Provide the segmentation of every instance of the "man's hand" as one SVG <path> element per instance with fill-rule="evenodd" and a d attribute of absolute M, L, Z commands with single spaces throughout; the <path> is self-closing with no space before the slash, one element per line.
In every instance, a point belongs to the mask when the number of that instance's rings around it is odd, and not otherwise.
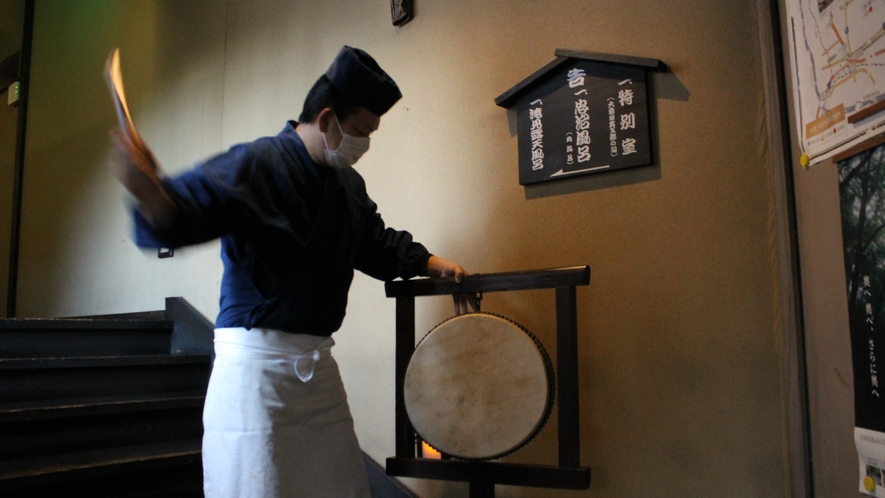
<path fill-rule="evenodd" d="M 162 187 L 159 177 L 161 171 L 158 162 L 148 147 L 142 142 L 134 143 L 130 137 L 114 129 L 111 133 L 111 140 L 114 147 L 114 153 L 111 160 L 112 172 L 125 188 L 131 193 L 138 203 L 138 209 L 148 222 L 155 228 L 161 228 L 169 225 L 174 217 L 176 208 L 174 203 Z"/>
<path fill-rule="evenodd" d="M 436 256 L 431 256 L 428 261 L 428 275 L 432 278 L 453 277 L 457 283 L 461 283 L 463 278 L 469 274 L 458 264 Z M 468 302 L 474 311 L 478 311 L 478 305 L 475 296 L 463 294 L 457 294 L 453 296 L 455 314 L 458 315 L 468 312 Z"/>

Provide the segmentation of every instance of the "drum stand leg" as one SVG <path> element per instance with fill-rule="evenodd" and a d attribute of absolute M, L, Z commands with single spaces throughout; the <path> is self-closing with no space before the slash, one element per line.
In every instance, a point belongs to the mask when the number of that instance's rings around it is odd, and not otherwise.
<path fill-rule="evenodd" d="M 469 498 L 495 498 L 495 486 L 493 482 L 483 481 L 471 481 L 469 484 Z"/>

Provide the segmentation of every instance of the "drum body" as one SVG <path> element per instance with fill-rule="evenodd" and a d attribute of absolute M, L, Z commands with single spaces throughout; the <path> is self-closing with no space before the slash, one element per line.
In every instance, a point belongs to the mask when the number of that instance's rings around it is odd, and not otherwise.
<path fill-rule="evenodd" d="M 549 416 L 555 395 L 553 368 L 547 353 L 533 335 L 520 326 L 502 317 L 487 313 L 471 313 L 454 317 L 442 323 L 429 332 L 417 346 L 406 372 L 404 391 L 406 409 L 413 427 L 423 440 L 446 455 L 464 459 L 493 459 L 509 454 L 527 443 L 540 431 Z"/>

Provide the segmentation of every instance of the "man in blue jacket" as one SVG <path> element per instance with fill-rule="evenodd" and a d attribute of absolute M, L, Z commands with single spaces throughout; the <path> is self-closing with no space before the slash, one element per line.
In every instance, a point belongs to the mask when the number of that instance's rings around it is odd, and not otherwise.
<path fill-rule="evenodd" d="M 116 133 L 116 175 L 136 200 L 134 215 L 136 244 L 143 247 L 178 247 L 221 238 L 224 269 L 215 335 L 216 358 L 204 409 L 204 488 L 207 497 L 368 497 L 368 486 L 340 374 L 330 350 L 345 313 L 348 292 L 355 269 L 382 280 L 423 275 L 461 279 L 467 274 L 461 266 L 431 254 L 407 232 L 387 228 L 367 194 L 363 179 L 351 166 L 368 150 L 371 133 L 378 129 L 380 119 L 402 96 L 396 84 L 365 51 L 345 46 L 307 95 L 299 122 L 289 121 L 279 134 L 236 146 L 174 179 L 161 176 L 159 165 L 146 146 Z M 467 310 L 464 300 L 455 298 L 456 314 Z"/>

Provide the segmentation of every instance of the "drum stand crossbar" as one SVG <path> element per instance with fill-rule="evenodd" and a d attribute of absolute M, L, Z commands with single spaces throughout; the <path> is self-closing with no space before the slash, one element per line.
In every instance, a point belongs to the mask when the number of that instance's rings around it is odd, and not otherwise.
<path fill-rule="evenodd" d="M 465 277 L 459 285 L 452 278 L 399 281 L 386 283 L 386 295 L 396 299 L 396 404 L 395 408 L 396 456 L 386 459 L 386 473 L 393 476 L 469 482 L 471 498 L 494 498 L 496 484 L 578 490 L 590 488 L 590 468 L 580 466 L 577 321 L 576 286 L 590 285 L 590 266 L 578 266 L 545 270 L 474 275 Z M 558 465 L 513 464 L 500 462 L 418 458 L 421 453 L 420 442 L 408 418 L 404 398 L 404 383 L 407 369 L 415 347 L 415 297 L 537 289 L 556 288 L 557 351 L 556 372 L 558 408 Z"/>

